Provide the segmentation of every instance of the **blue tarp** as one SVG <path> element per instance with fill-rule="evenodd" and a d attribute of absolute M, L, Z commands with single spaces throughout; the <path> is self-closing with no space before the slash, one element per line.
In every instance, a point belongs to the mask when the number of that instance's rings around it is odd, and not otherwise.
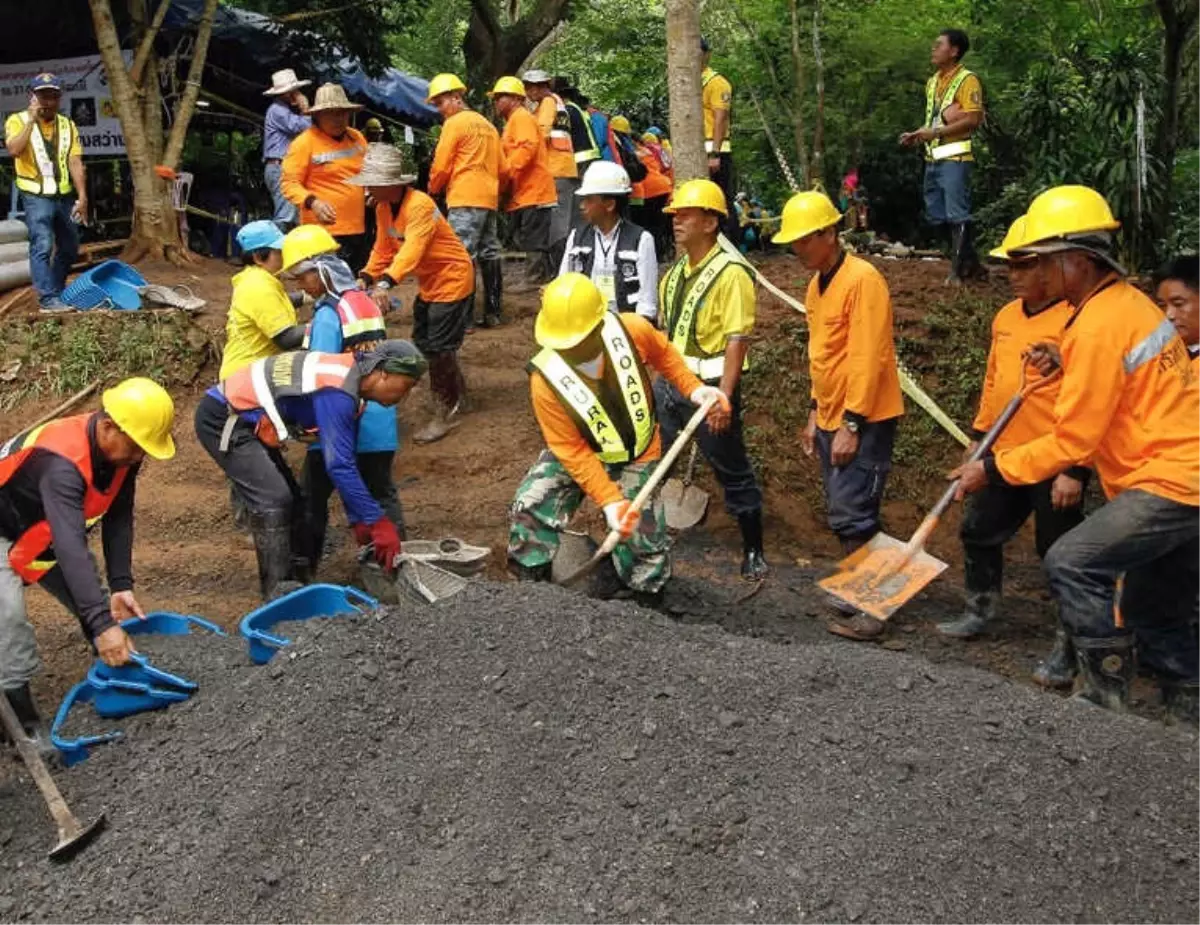
<path fill-rule="evenodd" d="M 333 81 L 341 84 L 356 101 L 366 103 L 371 109 L 418 127 L 427 127 L 439 121 L 437 111 L 425 103 L 428 81 L 388 67 L 379 77 L 370 77 L 357 62 L 331 47 L 327 61 L 297 60 L 289 49 L 290 37 L 295 35 L 264 15 L 230 6 L 220 5 L 214 22 L 213 45 L 236 45 L 246 53 L 240 57 L 236 70 L 239 76 L 259 83 L 265 88 L 270 85 L 270 73 L 288 66 L 315 82 Z M 166 30 L 189 29 L 200 17 L 205 0 L 174 0 L 163 23 Z"/>

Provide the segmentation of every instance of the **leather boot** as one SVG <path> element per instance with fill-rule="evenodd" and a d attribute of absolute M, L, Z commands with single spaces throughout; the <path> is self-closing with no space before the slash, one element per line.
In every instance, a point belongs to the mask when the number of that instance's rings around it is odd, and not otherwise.
<path fill-rule="evenodd" d="M 497 258 L 481 261 L 484 295 L 484 327 L 494 327 L 503 324 L 502 309 L 502 261 Z"/>
<path fill-rule="evenodd" d="M 741 575 L 743 579 L 751 581 L 760 581 L 766 578 L 769 573 L 769 567 L 763 552 L 763 533 L 762 514 L 761 509 L 748 513 L 740 514 L 737 518 L 743 541 L 743 561 L 741 567 Z"/>
<path fill-rule="evenodd" d="M 990 592 L 968 592 L 964 614 L 956 619 L 937 624 L 937 631 L 943 636 L 960 639 L 970 639 L 980 634 L 996 614 L 1000 595 Z"/>
<path fill-rule="evenodd" d="M 1164 681 L 1160 682 L 1163 701 L 1166 711 L 1165 722 L 1169 725 L 1189 725 L 1195 727 L 1200 719 L 1200 705 L 1198 705 L 1198 694 L 1200 690 L 1196 682 Z"/>
<path fill-rule="evenodd" d="M 1077 674 L 1077 670 L 1074 647 L 1066 630 L 1060 626 L 1056 632 L 1054 645 L 1050 653 L 1036 667 L 1032 676 L 1033 681 L 1040 686 L 1059 689 L 1071 686 Z"/>
<path fill-rule="evenodd" d="M 42 755 L 49 755 L 56 751 L 51 741 L 49 726 L 38 710 L 28 682 L 6 689 L 4 692 L 26 736 L 37 748 Z M 7 740 L 2 727 L 0 727 L 0 739 Z"/>
<path fill-rule="evenodd" d="M 1088 703 L 1118 712 L 1124 712 L 1128 710 L 1129 691 L 1135 672 L 1133 653 L 1133 636 L 1125 636 L 1098 638 L 1075 636 L 1073 640 L 1079 672 L 1072 700 Z"/>
<path fill-rule="evenodd" d="M 271 601 L 302 586 L 294 577 L 292 557 L 292 518 L 290 510 L 273 510 L 250 515 L 259 572 L 260 589 L 264 602 Z"/>

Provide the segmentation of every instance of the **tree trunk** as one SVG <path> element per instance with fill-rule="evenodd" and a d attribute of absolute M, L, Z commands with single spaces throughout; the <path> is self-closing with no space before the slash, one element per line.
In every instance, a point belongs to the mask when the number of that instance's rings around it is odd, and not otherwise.
<path fill-rule="evenodd" d="M 146 68 L 152 65 L 154 58 L 154 41 L 161 27 L 170 6 L 170 0 L 160 0 L 153 20 L 148 29 L 145 28 L 144 7 L 141 0 L 131 0 L 130 12 L 137 27 L 138 39 L 138 48 L 130 69 L 131 81 L 139 85 Z"/>
<path fill-rule="evenodd" d="M 1179 90 L 1182 77 L 1183 51 L 1197 25 L 1197 8 L 1195 0 L 1156 0 L 1156 7 L 1164 27 L 1163 44 L 1163 75 L 1164 87 L 1160 121 L 1155 142 L 1155 150 L 1161 164 L 1162 176 L 1151 212 L 1151 222 L 1155 240 L 1163 240 L 1168 237 L 1173 187 L 1173 175 L 1179 135 Z"/>
<path fill-rule="evenodd" d="M 791 42 L 791 54 L 793 65 L 793 81 L 792 106 L 793 136 L 800 170 L 803 177 L 804 188 L 810 188 L 812 183 L 810 156 L 807 149 L 806 134 L 803 117 L 803 107 L 806 85 L 800 39 L 798 0 L 790 0 Z"/>
<path fill-rule="evenodd" d="M 812 34 L 816 88 L 816 111 L 813 134 L 813 145 L 810 184 L 823 185 L 823 174 L 825 98 L 824 66 L 820 35 L 821 31 L 821 0 L 815 0 L 814 4 Z"/>
<path fill-rule="evenodd" d="M 462 44 L 464 59 L 467 63 L 467 83 L 477 94 L 488 90 L 499 77 L 507 75 L 519 76 L 518 71 L 539 43 L 549 35 L 565 15 L 570 0 L 537 0 L 525 15 L 506 26 L 501 23 L 498 0 L 471 0 L 471 13 Z"/>
<path fill-rule="evenodd" d="M 175 168 L 178 164 L 190 122 L 195 110 L 212 32 L 218 0 L 206 0 L 199 24 L 184 90 L 176 109 L 170 135 L 167 141 L 163 161 L 166 166 Z"/>
<path fill-rule="evenodd" d="M 667 54 L 667 71 L 670 113 L 670 132 L 677 183 L 690 179 L 709 177 L 704 143 L 700 72 L 698 60 L 701 37 L 698 0 L 666 0 Z"/>

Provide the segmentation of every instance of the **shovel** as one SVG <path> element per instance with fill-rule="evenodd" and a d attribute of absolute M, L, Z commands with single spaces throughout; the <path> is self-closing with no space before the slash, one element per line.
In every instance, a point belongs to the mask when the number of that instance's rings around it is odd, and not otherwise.
<path fill-rule="evenodd" d="M 661 495 L 665 510 L 666 521 L 669 528 L 677 530 L 686 530 L 700 523 L 706 514 L 709 498 L 709 494 L 693 484 L 699 447 L 693 444 L 691 450 L 684 478 L 681 482 L 678 478 L 669 479 L 664 486 Z"/>
<path fill-rule="evenodd" d="M 15 746 L 36 783 L 57 826 L 58 832 L 58 842 L 48 855 L 53 860 L 65 860 L 83 847 L 105 827 L 105 817 L 102 812 L 89 826 L 83 827 L 70 810 L 52 778 L 36 747 L 26 736 L 23 729 L 6 696 L 0 691 L 0 723 Z"/>
<path fill-rule="evenodd" d="M 701 404 L 663 457 L 655 471 L 648 479 L 631 503 L 630 510 L 640 512 L 648 502 L 656 489 L 713 406 L 717 403 L 717 398 L 713 397 Z M 557 582 L 567 587 L 588 574 L 614 549 L 621 540 L 620 531 L 611 530 L 595 553 L 580 567 Z"/>
<path fill-rule="evenodd" d="M 946 569 L 948 565 L 924 551 L 924 546 L 943 515 L 953 502 L 960 480 L 954 480 L 906 543 L 880 532 L 862 547 L 840 562 L 838 572 L 818 582 L 819 586 L 837 598 L 881 621 L 885 621 Z M 974 462 L 984 458 L 1029 394 L 1053 381 L 1060 375 L 1058 371 L 1029 383 L 1023 366 L 1020 387 L 967 461 Z"/>

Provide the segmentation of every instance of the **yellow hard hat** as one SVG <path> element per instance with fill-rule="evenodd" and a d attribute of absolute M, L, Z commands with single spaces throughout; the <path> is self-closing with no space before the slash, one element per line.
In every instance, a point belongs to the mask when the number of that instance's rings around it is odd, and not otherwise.
<path fill-rule="evenodd" d="M 284 239 L 282 249 L 282 272 L 287 272 L 301 262 L 323 253 L 336 252 L 339 247 L 338 243 L 324 227 L 317 225 L 301 225 L 288 232 Z"/>
<path fill-rule="evenodd" d="M 1023 244 L 1031 244 L 1067 235 L 1116 230 L 1120 226 L 1104 197 L 1094 189 L 1079 185 L 1066 185 L 1052 188 L 1042 193 L 1031 202 L 1026 214 L 1026 236 Z"/>
<path fill-rule="evenodd" d="M 568 349 L 577 345 L 601 323 L 607 309 L 604 298 L 592 280 L 580 273 L 566 273 L 553 280 L 544 290 L 541 307 L 535 323 L 535 340 L 541 346 L 556 350 Z"/>
<path fill-rule="evenodd" d="M 512 76 L 505 76 L 498 79 L 492 90 L 486 94 L 490 97 L 494 97 L 498 95 L 509 95 L 526 96 L 525 86 L 519 78 Z"/>
<path fill-rule="evenodd" d="M 821 192 L 809 190 L 795 194 L 788 200 L 783 209 L 780 230 L 771 237 L 772 243 L 788 244 L 815 232 L 822 230 L 840 221 L 842 216 L 827 196 Z"/>
<path fill-rule="evenodd" d="M 990 251 L 988 256 L 1000 260 L 1007 260 L 1009 256 L 1009 251 L 1018 248 L 1027 242 L 1026 227 L 1027 215 L 1020 215 L 1010 226 L 1000 245 Z"/>
<path fill-rule="evenodd" d="M 461 91 L 466 92 L 467 88 L 464 84 L 456 75 L 449 73 L 442 73 L 435 76 L 429 83 L 426 101 L 428 103 L 441 94 L 453 91 Z"/>
<path fill-rule="evenodd" d="M 664 213 L 673 213 L 685 208 L 698 208 L 716 212 L 723 216 L 729 215 L 724 194 L 719 186 L 711 180 L 703 179 L 692 179 L 684 182 L 676 189 L 669 205 L 664 208 Z"/>
<path fill-rule="evenodd" d="M 610 121 L 610 126 L 614 132 L 619 132 L 625 134 L 632 134 L 632 128 L 628 119 L 622 115 L 616 115 Z"/>
<path fill-rule="evenodd" d="M 101 402 L 103 409 L 120 429 L 151 457 L 161 460 L 171 459 L 176 451 L 171 433 L 175 416 L 174 402 L 163 387 L 147 377 L 132 377 L 103 392 Z"/>

